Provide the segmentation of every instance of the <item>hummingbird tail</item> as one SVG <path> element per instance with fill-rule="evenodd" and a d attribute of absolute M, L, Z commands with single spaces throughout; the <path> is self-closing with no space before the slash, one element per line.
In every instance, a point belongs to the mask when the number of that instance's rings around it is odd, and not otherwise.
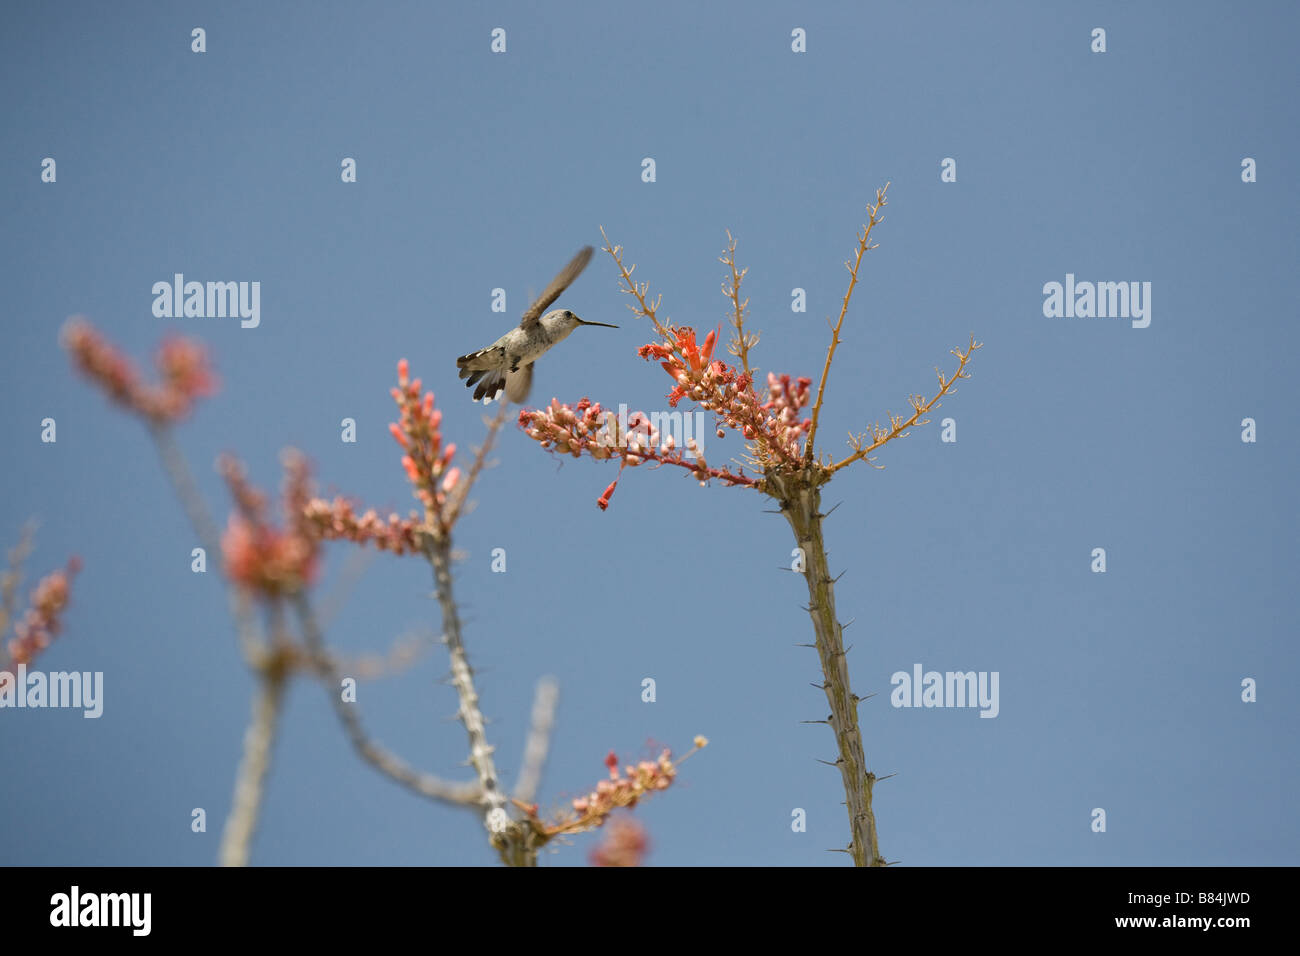
<path fill-rule="evenodd" d="M 466 387 L 476 387 L 472 397 L 476 401 L 483 400 L 490 401 L 508 388 L 508 381 L 513 379 L 519 372 L 510 373 L 508 379 L 506 350 L 502 347 L 493 347 L 457 358 L 460 379 L 466 379 Z M 528 377 L 531 379 L 531 370 Z"/>
<path fill-rule="evenodd" d="M 505 387 L 506 383 L 506 372 L 502 369 L 493 369 L 489 370 L 479 370 L 470 375 L 466 383 L 467 387 L 473 387 L 477 383 L 473 396 L 474 401 L 484 400 L 490 401 L 498 396 Z M 467 373 L 463 369 L 462 376 Z"/>
<path fill-rule="evenodd" d="M 460 378 L 466 378 L 466 387 L 474 387 L 473 397 L 475 401 L 491 401 L 500 397 L 503 391 L 510 402 L 521 404 L 526 400 L 531 389 L 533 368 L 531 362 L 512 371 L 505 369 L 492 369 L 476 370 L 471 373 L 469 369 L 461 368 Z"/>

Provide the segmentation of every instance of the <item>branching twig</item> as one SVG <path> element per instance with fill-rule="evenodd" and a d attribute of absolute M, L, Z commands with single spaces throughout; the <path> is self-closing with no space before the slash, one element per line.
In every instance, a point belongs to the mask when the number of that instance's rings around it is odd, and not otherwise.
<path fill-rule="evenodd" d="M 886 195 L 889 185 L 888 181 L 883 188 L 877 190 L 876 204 L 868 206 L 869 219 L 860 236 L 854 263 L 844 263 L 852 276 L 844 297 L 840 314 L 834 327 L 811 418 L 811 423 L 805 448 L 805 461 L 810 464 L 814 459 L 814 443 L 819 422 L 819 418 L 833 357 L 840 341 L 840 333 L 858 277 L 858 272 L 865 252 L 876 247 L 869 242 L 872 229 L 882 220 L 878 215 L 880 209 L 887 204 Z"/>
<path fill-rule="evenodd" d="M 634 313 L 648 318 L 657 332 L 665 338 L 671 338 L 671 323 L 661 323 L 656 316 L 662 299 L 661 295 L 657 297 L 652 305 L 647 301 L 648 283 L 637 283 L 632 280 L 632 273 L 637 266 L 625 267 L 622 259 L 623 247 L 610 244 L 602 225 L 601 232 L 605 242 L 604 251 L 608 252 L 614 260 L 619 270 L 625 293 L 633 296 L 639 304 L 628 306 Z"/>
<path fill-rule="evenodd" d="M 333 707 L 352 745 L 361 757 L 381 772 L 420 795 L 436 801 L 461 806 L 477 805 L 480 790 L 477 784 L 445 781 L 435 775 L 414 770 L 398 756 L 372 740 L 366 735 L 355 705 L 344 700 L 340 692 L 341 676 L 325 647 L 323 637 L 307 597 L 300 593 L 293 600 L 306 645 L 314 656 L 317 669 L 325 676 L 325 686 Z"/>
<path fill-rule="evenodd" d="M 424 651 L 434 644 L 434 635 L 426 626 L 418 631 L 405 633 L 394 640 L 386 655 L 370 654 L 349 657 L 327 649 L 330 661 L 335 673 L 354 677 L 359 680 L 374 680 L 403 673 L 412 667 L 419 659 Z M 318 614 L 318 629 L 323 634 L 327 628 L 324 621 Z M 312 667 L 317 670 L 317 656 L 312 653 Z"/>
<path fill-rule="evenodd" d="M 760 337 L 758 333 L 747 333 L 744 328 L 744 316 L 748 303 L 748 297 L 742 302 L 739 297 L 740 286 L 748 269 L 738 270 L 735 257 L 736 241 L 727 230 L 728 244 L 726 254 L 718 260 L 728 266 L 731 273 L 730 285 L 725 280 L 722 286 L 723 294 L 731 299 L 733 312 L 732 323 L 736 333 L 728 347 L 729 353 L 740 359 L 742 371 L 752 379 L 753 373 L 749 361 L 749 350 L 758 344 Z"/>
<path fill-rule="evenodd" d="M 860 459 L 866 458 L 872 452 L 895 438 L 904 436 L 909 428 L 919 424 L 924 426 L 928 421 L 920 421 L 921 417 L 940 405 L 940 399 L 950 393 L 953 383 L 959 379 L 969 377 L 966 367 L 969 358 L 982 344 L 976 343 L 973 336 L 965 353 L 956 348 L 951 352 L 959 358 L 959 368 L 946 380 L 942 372 L 938 372 L 940 387 L 934 397 L 927 401 L 918 395 L 909 397 L 914 412 L 906 419 L 889 413 L 891 428 L 885 429 L 873 424 L 869 429 L 870 444 L 863 444 L 867 439 L 867 434 L 852 437 L 851 444 L 855 451 L 840 462 L 827 466 L 824 472 L 829 475 Z"/>
<path fill-rule="evenodd" d="M 206 506 L 185 460 L 177 445 L 170 425 L 148 420 L 149 431 L 165 470 L 198 538 L 210 557 L 214 559 L 221 554 L 220 533 Z"/>

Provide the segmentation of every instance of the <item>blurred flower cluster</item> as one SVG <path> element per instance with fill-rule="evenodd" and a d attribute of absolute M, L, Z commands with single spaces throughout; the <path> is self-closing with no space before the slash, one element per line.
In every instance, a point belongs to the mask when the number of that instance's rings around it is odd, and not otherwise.
<path fill-rule="evenodd" d="M 593 866 L 608 867 L 635 867 L 641 865 L 649 850 L 649 838 L 646 830 L 634 817 L 620 816 L 611 820 L 606 830 L 604 840 L 589 853 L 589 861 Z"/>
<path fill-rule="evenodd" d="M 227 454 L 218 460 L 218 468 L 225 479 L 236 504 L 222 539 L 226 573 L 240 587 L 264 597 L 273 598 L 295 594 L 311 584 L 316 572 L 319 553 L 319 538 L 305 516 L 305 508 L 310 498 L 311 482 L 307 460 L 298 452 L 289 448 L 282 456 L 285 473 L 283 492 L 284 528 L 274 526 L 268 516 L 265 496 L 248 482 L 242 464 Z"/>
<path fill-rule="evenodd" d="M 162 380 L 157 384 L 145 383 L 131 361 L 86 321 L 73 317 L 64 327 L 61 339 L 79 370 L 98 385 L 114 401 L 156 423 L 176 422 L 189 416 L 197 399 L 216 394 L 218 381 L 210 366 L 205 346 L 193 340 L 171 336 L 163 341 L 155 357 L 155 365 Z"/>
<path fill-rule="evenodd" d="M 80 569 L 80 561 L 75 556 L 69 560 L 65 569 L 57 570 L 45 576 L 31 593 L 27 610 L 14 625 L 15 636 L 8 644 L 7 650 L 11 665 L 30 664 L 37 655 L 48 646 L 59 633 L 62 615 L 69 603 L 71 580 Z M 8 608 L 0 616 L 8 619 Z"/>

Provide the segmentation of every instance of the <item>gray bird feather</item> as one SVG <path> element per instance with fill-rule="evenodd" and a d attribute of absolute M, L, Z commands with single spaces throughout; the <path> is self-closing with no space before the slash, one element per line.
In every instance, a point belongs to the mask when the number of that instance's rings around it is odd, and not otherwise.
<path fill-rule="evenodd" d="M 538 325 L 540 319 L 548 306 L 553 303 L 584 270 L 593 255 L 593 247 L 585 246 L 570 261 L 555 277 L 549 285 L 523 315 L 520 322 L 520 328 L 528 330 Z"/>

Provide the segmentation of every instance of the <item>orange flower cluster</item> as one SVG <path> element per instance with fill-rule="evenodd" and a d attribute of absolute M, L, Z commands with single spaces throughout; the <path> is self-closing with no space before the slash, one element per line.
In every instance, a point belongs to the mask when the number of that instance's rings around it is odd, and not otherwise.
<path fill-rule="evenodd" d="M 309 470 L 305 458 L 296 452 L 290 450 L 284 454 L 285 479 L 283 492 L 286 529 L 277 528 L 267 519 L 265 496 L 248 482 L 242 465 L 230 456 L 222 456 L 218 464 L 238 507 L 231 515 L 222 542 L 226 573 L 238 585 L 263 597 L 276 598 L 298 592 L 312 582 L 317 568 L 318 539 L 304 517 L 311 490 Z"/>
<path fill-rule="evenodd" d="M 401 422 L 390 424 L 390 433 L 406 452 L 402 459 L 402 464 L 415 489 L 415 494 L 431 517 L 445 514 L 446 497 L 456 486 L 460 478 L 459 468 L 449 467 L 457 448 L 452 442 L 443 447 L 440 427 L 443 414 L 434 408 L 434 396 L 432 392 L 421 393 L 421 379 L 410 380 L 407 360 L 403 359 L 398 362 L 398 387 L 391 390 L 401 413 Z"/>
<path fill-rule="evenodd" d="M 753 389 L 751 377 L 720 361 L 711 361 L 718 331 L 709 332 L 702 346 L 697 346 L 694 331 L 689 326 L 670 329 L 673 340 L 643 346 L 637 351 L 641 357 L 662 359 L 661 365 L 677 384 L 667 396 L 672 408 L 684 397 L 695 401 L 701 408 L 714 412 L 720 425 L 738 431 L 750 442 L 753 458 L 765 464 L 769 462 L 798 467 L 801 463 L 797 440 L 810 426 L 810 422 L 799 422 L 789 416 L 807 404 L 810 379 L 800 378 L 796 387 L 790 388 L 790 376 L 768 375 L 769 389 L 784 389 L 782 394 L 772 391 L 768 402 L 761 404 Z M 725 434 L 719 426 L 718 438 Z"/>
<path fill-rule="evenodd" d="M 678 449 L 671 435 L 661 441 L 659 432 L 642 412 L 630 413 L 622 424 L 618 416 L 584 398 L 571 408 L 555 400 L 544 410 L 522 410 L 517 422 L 527 435 L 554 452 L 580 457 L 584 452 L 597 461 L 616 458 L 620 461 L 620 477 L 623 468 L 649 462 L 659 465 L 674 465 L 688 470 L 703 484 L 714 477 L 731 485 L 754 485 L 758 479 L 720 467 L 710 467 L 692 438 L 685 449 Z M 617 477 L 596 502 L 602 510 L 606 509 L 618 482 Z M 686 457 L 687 450 L 694 455 L 693 460 Z"/>
<path fill-rule="evenodd" d="M 28 608 L 22 619 L 14 625 L 15 637 L 8 643 L 8 653 L 12 664 L 30 664 L 36 656 L 50 644 L 59 632 L 61 623 L 60 619 L 69 602 L 71 580 L 80 569 L 80 560 L 74 556 L 64 569 L 52 572 L 41 580 L 31 594 Z"/>
<path fill-rule="evenodd" d="M 196 341 L 174 337 L 165 339 L 154 359 L 161 377 L 161 384 L 145 384 L 131 361 L 87 322 L 74 317 L 63 329 L 62 340 L 78 368 L 114 401 L 156 423 L 174 422 L 189 416 L 197 399 L 215 394 L 219 384 L 209 364 L 205 347 Z"/>
<path fill-rule="evenodd" d="M 669 330 L 677 341 L 660 344 L 649 344 L 638 349 L 638 355 L 647 359 L 653 358 L 664 359 L 660 365 L 678 384 L 668 396 L 670 407 L 676 407 L 681 398 L 689 394 L 698 399 L 705 399 L 699 382 L 725 377 L 728 370 L 724 362 L 712 363 L 713 350 L 717 339 L 718 330 L 710 331 L 701 347 L 696 345 L 694 329 L 684 326 Z M 701 394 L 692 394 L 699 388 Z M 735 381 L 734 373 L 731 380 Z"/>
<path fill-rule="evenodd" d="M 373 508 L 357 515 L 352 503 L 340 496 L 331 501 L 315 498 L 305 503 L 302 510 L 304 521 L 314 535 L 327 540 L 345 539 L 360 544 L 374 544 L 379 550 L 401 555 L 423 552 L 431 529 L 441 534 L 447 530 L 443 523 L 454 509 L 447 507 L 448 499 L 461 482 L 460 469 L 450 466 L 457 446 L 450 443 L 444 446 L 440 428 L 442 413 L 434 408 L 434 395 L 430 392 L 421 393 L 421 381 L 410 379 L 408 362 L 404 358 L 398 362 L 398 386 L 391 391 L 400 411 L 400 422 L 389 424 L 390 432 L 405 452 L 401 461 L 417 498 L 427 508 L 424 520 L 413 511 L 405 520 L 393 512 L 384 520 Z"/>
<path fill-rule="evenodd" d="M 692 328 L 683 326 L 668 330 L 669 339 L 639 347 L 638 355 L 647 360 L 656 359 L 676 384 L 666 397 L 673 408 L 685 397 L 716 416 L 718 438 L 725 437 L 724 427 L 737 431 L 749 442 L 750 457 L 761 465 L 803 466 L 800 443 L 810 428 L 810 420 L 800 420 L 797 413 L 809 403 L 811 379 L 768 374 L 768 400 L 760 403 L 750 376 L 712 357 L 720 330 L 710 331 L 700 345 Z M 761 479 L 721 467 L 710 467 L 692 440 L 685 449 L 675 449 L 671 435 L 662 443 L 644 413 L 633 413 L 622 426 L 612 413 L 585 398 L 573 407 L 554 400 L 545 408 L 521 410 L 518 425 L 544 448 L 579 458 L 584 452 L 598 460 L 617 458 L 620 462 L 619 477 L 610 483 L 596 503 L 605 510 L 621 476 L 622 468 L 650 462 L 687 468 L 703 484 L 713 477 L 733 486 L 755 486 Z"/>

